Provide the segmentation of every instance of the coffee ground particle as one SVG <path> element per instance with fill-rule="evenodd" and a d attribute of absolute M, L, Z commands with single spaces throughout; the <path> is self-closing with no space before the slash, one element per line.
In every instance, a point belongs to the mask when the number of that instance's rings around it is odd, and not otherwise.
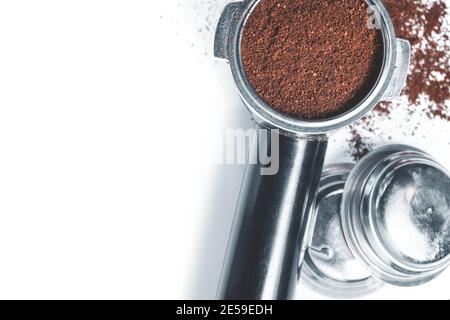
<path fill-rule="evenodd" d="M 341 114 L 355 106 L 364 99 L 374 86 L 379 74 L 382 57 L 382 39 L 379 30 L 367 28 L 368 16 L 366 3 L 361 0 L 261 0 L 249 17 L 244 29 L 241 46 L 242 61 L 248 80 L 258 95 L 272 107 L 280 112 L 293 117 L 306 120 L 323 119 Z"/>
<path fill-rule="evenodd" d="M 450 30 L 444 26 L 444 20 L 448 13 L 447 0 L 383 0 L 383 1 L 391 16 L 397 36 L 410 41 L 413 48 L 410 72 L 403 94 L 408 98 L 408 113 L 423 112 L 425 117 L 430 120 L 439 119 L 450 122 L 450 114 L 448 108 L 450 97 Z M 351 128 L 351 137 L 349 142 L 353 159 L 358 160 L 371 150 L 370 144 L 363 138 L 364 132 L 373 131 L 377 117 L 390 117 L 398 106 L 388 103 L 382 103 L 363 121 L 361 126 Z M 422 107 L 425 99 L 426 107 Z"/>
<path fill-rule="evenodd" d="M 366 155 L 371 151 L 372 146 L 371 146 L 364 142 L 363 138 L 356 128 L 352 126 L 351 129 L 351 147 L 353 151 L 353 156 L 354 160 L 357 160 L 362 158 Z"/>

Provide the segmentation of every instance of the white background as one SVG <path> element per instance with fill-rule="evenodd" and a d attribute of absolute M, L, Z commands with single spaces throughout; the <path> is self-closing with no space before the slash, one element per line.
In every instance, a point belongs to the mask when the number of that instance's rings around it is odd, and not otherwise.
<path fill-rule="evenodd" d="M 251 122 L 234 89 L 227 65 L 214 60 L 211 55 L 213 27 L 226 0 L 204 1 L 74 0 L 6 1 L 0 0 L 0 298 L 104 298 L 147 299 L 214 298 L 217 283 L 242 174 L 242 167 L 215 165 L 215 156 L 224 128 L 250 128 Z M 450 298 L 450 271 L 434 281 L 418 288 L 385 288 L 370 298 Z M 431 134 L 413 140 L 448 164 L 448 141 L 439 141 Z M 328 161 L 349 161 L 345 143 L 348 132 L 344 131 L 334 138 Z M 323 298 L 300 286 L 298 298 Z M 433 124 L 434 136 L 447 132 L 446 124 Z M 409 141 L 400 137 L 397 142 Z"/>

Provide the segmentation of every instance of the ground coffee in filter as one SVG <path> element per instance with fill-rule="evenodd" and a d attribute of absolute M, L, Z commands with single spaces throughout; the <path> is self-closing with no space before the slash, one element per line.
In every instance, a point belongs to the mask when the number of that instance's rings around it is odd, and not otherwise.
<path fill-rule="evenodd" d="M 244 29 L 241 46 L 242 61 L 248 80 L 258 95 L 271 106 L 280 112 L 293 117 L 308 120 L 323 119 L 338 115 L 354 107 L 367 96 L 377 81 L 382 60 L 382 40 L 380 31 L 368 26 L 369 16 L 368 7 L 363 0 L 261 0 L 249 17 Z"/>

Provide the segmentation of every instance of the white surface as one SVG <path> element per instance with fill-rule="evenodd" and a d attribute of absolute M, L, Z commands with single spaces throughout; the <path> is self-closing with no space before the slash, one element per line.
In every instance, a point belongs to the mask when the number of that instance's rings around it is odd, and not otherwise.
<path fill-rule="evenodd" d="M 215 149 L 225 128 L 249 127 L 251 123 L 234 89 L 227 65 L 214 61 L 211 56 L 213 26 L 225 1 L 151 1 L 125 0 L 31 1 L 0 1 L 0 298 L 136 298 L 140 299 L 213 298 L 229 231 L 243 168 L 214 165 Z M 386 288 L 370 298 L 450 298 L 450 271 L 428 285 L 415 288 Z M 448 144 L 434 138 L 449 129 L 448 123 L 427 129 L 427 138 L 416 137 L 417 144 L 450 163 Z M 338 142 L 329 154 L 330 161 L 348 161 L 344 142 L 349 132 L 342 132 L 333 139 Z M 299 298 L 322 298 L 307 290 L 299 290 Z"/>

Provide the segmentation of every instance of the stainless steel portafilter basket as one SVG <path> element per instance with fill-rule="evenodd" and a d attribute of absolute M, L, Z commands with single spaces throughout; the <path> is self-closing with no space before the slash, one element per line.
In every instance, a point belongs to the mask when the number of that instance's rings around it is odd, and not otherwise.
<path fill-rule="evenodd" d="M 247 0 L 238 2 L 232 2 L 225 7 L 217 27 L 214 52 L 216 57 L 228 61 L 237 87 L 243 101 L 254 119 L 257 128 L 269 129 L 276 132 L 279 149 L 279 172 L 275 175 L 269 176 L 261 175 L 262 164 L 251 164 L 247 167 L 235 215 L 232 234 L 229 243 L 218 293 L 219 299 L 287 299 L 291 297 L 296 286 L 303 257 L 307 244 L 311 207 L 315 200 L 327 147 L 327 141 L 330 134 L 360 119 L 375 107 L 379 102 L 393 99 L 397 97 L 404 85 L 409 67 L 410 53 L 410 44 L 406 41 L 397 39 L 389 15 L 380 0 L 366 0 L 377 20 L 383 39 L 384 56 L 377 83 L 366 97 L 347 112 L 332 118 L 315 121 L 308 121 L 290 117 L 276 111 L 257 95 L 247 79 L 243 66 L 240 52 L 242 35 L 247 19 L 260 0 Z"/>
<path fill-rule="evenodd" d="M 427 153 L 414 147 L 403 145 L 385 145 L 371 152 L 355 165 L 343 164 L 335 164 L 324 169 L 315 206 L 313 211 L 314 231 L 307 250 L 301 275 L 303 283 L 319 293 L 335 298 L 354 298 L 374 292 L 386 284 L 409 287 L 423 284 L 437 278 L 450 264 L 450 173 Z"/>
<path fill-rule="evenodd" d="M 354 167 L 352 164 L 335 164 L 324 168 L 322 175 L 316 202 L 312 212 L 314 230 L 306 252 L 301 274 L 301 282 L 320 294 L 339 299 L 357 298 L 371 293 L 381 288 L 385 283 L 378 279 L 366 268 L 364 263 L 355 258 L 347 243 L 343 230 L 343 222 L 341 218 L 341 206 L 346 182 Z"/>
<path fill-rule="evenodd" d="M 341 212 L 341 218 L 343 233 L 350 250 L 355 258 L 362 262 L 375 278 L 394 285 L 403 286 L 416 286 L 427 282 L 438 276 L 450 263 L 450 176 L 447 170 L 426 153 L 411 146 L 399 145 L 388 145 L 375 150 L 359 162 L 348 176 L 343 193 Z"/>

